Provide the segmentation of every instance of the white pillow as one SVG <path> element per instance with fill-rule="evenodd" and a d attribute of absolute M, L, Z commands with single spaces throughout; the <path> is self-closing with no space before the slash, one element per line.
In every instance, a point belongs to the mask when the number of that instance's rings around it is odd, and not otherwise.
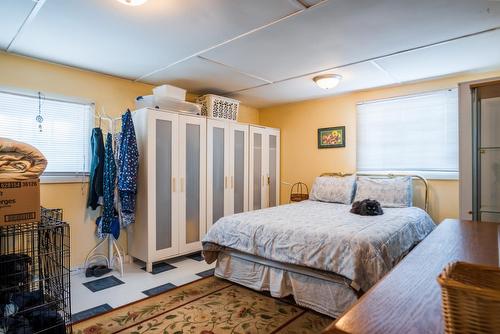
<path fill-rule="evenodd" d="M 351 204 L 355 187 L 356 175 L 341 177 L 331 176 L 317 177 L 315 180 L 310 194 L 309 199 L 319 201 L 335 203 Z"/>
<path fill-rule="evenodd" d="M 360 201 L 366 199 L 378 200 L 382 207 L 408 207 L 412 206 L 413 189 L 412 188 L 412 176 L 404 176 L 402 177 L 396 177 L 387 179 L 385 178 L 381 178 L 359 177 L 356 182 L 356 193 L 354 201 Z"/>

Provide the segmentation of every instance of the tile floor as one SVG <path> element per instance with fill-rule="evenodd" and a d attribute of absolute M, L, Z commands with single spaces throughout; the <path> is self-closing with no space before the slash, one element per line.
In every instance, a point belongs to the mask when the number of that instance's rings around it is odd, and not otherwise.
<path fill-rule="evenodd" d="M 153 273 L 147 273 L 144 269 L 144 263 L 135 262 L 124 265 L 124 274 L 122 278 L 117 270 L 99 278 L 93 277 L 86 278 L 84 272 L 77 272 L 71 276 L 71 289 L 73 321 L 78 321 L 134 301 L 150 296 L 213 274 L 214 264 L 207 264 L 202 258 L 200 253 L 168 260 L 154 265 Z"/>

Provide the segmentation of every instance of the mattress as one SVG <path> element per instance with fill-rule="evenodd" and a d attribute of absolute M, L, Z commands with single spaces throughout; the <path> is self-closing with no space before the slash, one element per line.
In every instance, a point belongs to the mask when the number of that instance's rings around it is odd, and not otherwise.
<path fill-rule="evenodd" d="M 384 214 L 380 216 L 361 216 L 350 213 L 350 205 L 327 203 L 309 200 L 297 203 L 237 214 L 221 218 L 213 225 L 203 240 L 203 252 L 206 260 L 210 263 L 216 260 L 220 252 L 228 248 L 274 261 L 301 266 L 334 273 L 351 281 L 351 285 L 366 291 L 395 266 L 403 256 L 430 233 L 436 225 L 424 210 L 415 207 L 401 208 L 384 208 Z"/>

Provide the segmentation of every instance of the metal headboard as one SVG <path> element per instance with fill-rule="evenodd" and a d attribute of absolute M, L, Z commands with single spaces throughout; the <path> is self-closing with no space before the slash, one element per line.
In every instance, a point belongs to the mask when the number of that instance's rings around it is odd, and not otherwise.
<path fill-rule="evenodd" d="M 429 188 L 428 182 L 425 178 L 419 175 L 415 174 L 394 174 L 390 173 L 386 174 L 375 174 L 359 173 L 354 174 L 360 176 L 364 176 L 376 178 L 391 178 L 405 176 L 409 176 L 422 182 L 424 186 L 425 191 L 424 192 L 424 209 L 427 213 L 428 209 Z M 346 176 L 355 175 L 352 173 L 335 172 L 333 173 L 323 173 L 319 176 L 335 176 L 342 177 Z"/>

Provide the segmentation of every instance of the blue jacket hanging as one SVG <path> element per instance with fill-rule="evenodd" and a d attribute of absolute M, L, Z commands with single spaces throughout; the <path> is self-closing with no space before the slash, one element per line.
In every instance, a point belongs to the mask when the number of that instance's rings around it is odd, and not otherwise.
<path fill-rule="evenodd" d="M 112 234 L 116 240 L 118 239 L 120 234 L 120 225 L 118 217 L 116 214 L 114 206 L 114 196 L 116 176 L 116 166 L 113 152 L 112 135 L 108 132 L 106 140 L 104 159 L 103 191 L 103 209 L 102 216 L 97 218 L 96 225 L 97 223 L 97 233 L 100 238 L 103 238 L 105 234 Z"/>
<path fill-rule="evenodd" d="M 118 181 L 118 188 L 120 204 L 120 209 L 122 213 L 132 218 L 128 223 L 134 223 L 135 206 L 137 189 L 137 181 L 139 161 L 139 156 L 136 136 L 131 113 L 129 109 L 122 116 L 122 127 L 119 154 Z"/>
<path fill-rule="evenodd" d="M 91 145 L 92 157 L 91 162 L 89 184 L 89 191 L 88 196 L 87 207 L 91 207 L 94 211 L 98 206 L 99 197 L 103 195 L 103 175 L 104 153 L 104 145 L 102 131 L 100 128 L 95 128 L 92 130 Z"/>

